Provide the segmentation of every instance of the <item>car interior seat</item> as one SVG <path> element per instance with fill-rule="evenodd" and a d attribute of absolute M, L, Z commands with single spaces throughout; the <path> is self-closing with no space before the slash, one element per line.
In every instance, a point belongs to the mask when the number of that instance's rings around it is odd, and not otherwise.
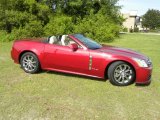
<path fill-rule="evenodd" d="M 67 35 L 62 35 L 61 41 L 63 46 L 66 46 L 67 45 L 66 41 L 67 43 L 66 38 L 67 40 Z"/>
<path fill-rule="evenodd" d="M 62 37 L 62 35 L 58 35 L 57 38 L 59 46 L 60 45 L 62 45 L 61 39 Z"/>
<path fill-rule="evenodd" d="M 49 39 L 49 44 L 56 44 L 58 40 L 57 39 L 55 36 L 51 36 Z"/>

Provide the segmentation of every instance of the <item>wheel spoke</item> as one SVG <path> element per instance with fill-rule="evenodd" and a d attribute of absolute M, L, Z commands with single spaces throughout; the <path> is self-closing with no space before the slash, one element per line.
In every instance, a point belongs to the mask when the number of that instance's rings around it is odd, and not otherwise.
<path fill-rule="evenodd" d="M 27 62 L 29 61 L 25 58 L 24 57 L 23 61 Z"/>
<path fill-rule="evenodd" d="M 30 60 L 32 61 L 30 62 L 34 62 L 34 60 L 33 55 Z"/>
<path fill-rule="evenodd" d="M 29 71 L 33 70 L 32 69 L 30 65 L 29 66 Z"/>
<path fill-rule="evenodd" d="M 23 63 L 24 68 L 27 64 L 28 66 L 28 63 L 24 63 L 23 61 Z"/>
<path fill-rule="evenodd" d="M 32 64 L 31 65 L 34 69 L 36 66 Z"/>
<path fill-rule="evenodd" d="M 26 59 L 29 60 L 29 55 L 28 56 L 27 54 Z"/>
<path fill-rule="evenodd" d="M 127 66 L 125 64 L 123 70 L 126 70 L 127 68 Z"/>
<path fill-rule="evenodd" d="M 120 82 L 125 83 L 125 77 L 122 77 L 122 81 Z"/>
<path fill-rule="evenodd" d="M 120 75 L 118 72 L 115 76 L 115 77 L 119 77 Z"/>
<path fill-rule="evenodd" d="M 126 73 L 131 71 L 129 70 L 131 69 L 129 69 L 125 70 Z"/>
<path fill-rule="evenodd" d="M 115 72 L 116 73 L 120 73 L 120 71 L 116 69 Z"/>
<path fill-rule="evenodd" d="M 123 69 L 121 65 L 119 66 L 120 70 L 124 70 Z"/>
<path fill-rule="evenodd" d="M 122 78 L 120 75 L 119 78 L 116 80 L 120 82 Z"/>
<path fill-rule="evenodd" d="M 32 64 L 36 64 L 36 61 L 33 61 Z"/>
<path fill-rule="evenodd" d="M 25 66 L 26 70 L 29 70 L 29 65 L 28 64 Z"/>
<path fill-rule="evenodd" d="M 128 77 L 124 77 L 124 82 L 122 83 L 128 83 L 130 79 Z"/>
<path fill-rule="evenodd" d="M 133 74 L 127 73 L 126 72 L 126 76 L 131 76 Z"/>
<path fill-rule="evenodd" d="M 29 63 L 27 61 L 23 61 L 23 63 Z"/>

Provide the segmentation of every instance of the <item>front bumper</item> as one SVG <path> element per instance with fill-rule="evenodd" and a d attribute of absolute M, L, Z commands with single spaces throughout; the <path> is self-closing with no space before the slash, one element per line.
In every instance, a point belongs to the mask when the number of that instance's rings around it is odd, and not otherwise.
<path fill-rule="evenodd" d="M 152 67 L 147 67 L 149 68 L 137 68 L 136 71 L 136 84 L 150 84 L 152 75 Z"/>

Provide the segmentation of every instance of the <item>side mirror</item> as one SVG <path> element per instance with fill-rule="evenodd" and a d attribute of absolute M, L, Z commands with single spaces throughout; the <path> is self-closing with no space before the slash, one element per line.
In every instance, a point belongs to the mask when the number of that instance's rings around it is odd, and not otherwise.
<path fill-rule="evenodd" d="M 68 46 L 74 51 L 78 50 L 78 45 L 75 43 L 71 44 Z"/>

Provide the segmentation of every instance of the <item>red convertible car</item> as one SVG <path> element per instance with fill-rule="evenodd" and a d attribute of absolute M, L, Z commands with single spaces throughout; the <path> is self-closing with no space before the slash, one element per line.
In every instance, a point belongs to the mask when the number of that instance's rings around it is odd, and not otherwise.
<path fill-rule="evenodd" d="M 101 45 L 88 38 L 81 34 L 73 34 L 75 35 L 70 35 L 52 36 L 47 38 L 31 39 L 16 40 L 13 44 L 11 55 L 14 62 L 20 64 L 24 71 L 28 73 L 36 73 L 40 70 L 48 70 L 61 72 L 75 74 L 82 75 L 99 78 L 108 79 L 114 85 L 121 86 L 125 86 L 130 84 L 134 82 L 140 84 L 146 84 L 150 83 L 151 79 L 152 68 L 152 64 L 151 60 L 147 57 L 137 52 L 127 49 L 116 47 L 105 45 Z"/>

